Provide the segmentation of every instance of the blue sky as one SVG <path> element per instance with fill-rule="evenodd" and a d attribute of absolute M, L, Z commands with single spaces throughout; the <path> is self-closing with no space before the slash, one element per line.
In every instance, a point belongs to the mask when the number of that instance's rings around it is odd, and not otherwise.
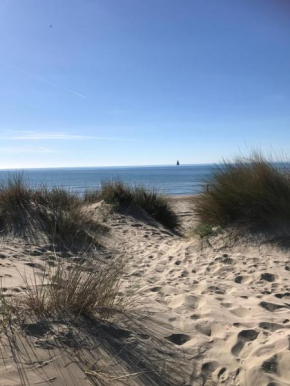
<path fill-rule="evenodd" d="M 290 153 L 290 0 L 81 0 L 0 0 L 0 168 L 80 166 L 146 165 L 171 164 L 180 159 L 181 163 L 210 163 L 254 147 L 267 151 Z"/>

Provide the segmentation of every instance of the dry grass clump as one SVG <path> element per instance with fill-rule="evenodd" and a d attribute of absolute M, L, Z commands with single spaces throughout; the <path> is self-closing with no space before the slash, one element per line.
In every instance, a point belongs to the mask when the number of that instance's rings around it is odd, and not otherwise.
<path fill-rule="evenodd" d="M 72 249 L 95 243 L 93 235 L 98 230 L 99 225 L 92 221 L 88 216 L 83 209 L 83 200 L 75 194 L 60 188 L 56 188 L 49 190 L 43 188 L 34 192 L 36 206 L 41 225 L 50 238 L 53 243 L 63 247 L 68 246 Z"/>
<path fill-rule="evenodd" d="M 133 188 L 125 185 L 122 181 L 118 180 L 109 180 L 103 182 L 101 188 L 101 197 L 106 203 L 111 204 L 117 206 L 128 206 L 133 204 L 134 199 L 133 192 Z"/>
<path fill-rule="evenodd" d="M 17 175 L 9 176 L 6 180 L 1 182 L 0 187 L 0 227 L 2 231 L 4 230 L 11 231 L 12 229 L 17 231 L 28 224 L 29 220 L 28 215 L 31 212 L 32 206 L 31 198 L 33 193 L 31 189 L 25 184 L 22 174 Z"/>
<path fill-rule="evenodd" d="M 69 191 L 62 188 L 54 188 L 50 190 L 45 187 L 41 187 L 41 188 L 33 190 L 33 200 L 44 207 L 53 210 L 57 208 L 62 208 L 65 210 L 67 210 L 73 206 L 77 206 L 82 204 L 81 198 L 74 193 Z"/>
<path fill-rule="evenodd" d="M 0 228 L 3 233 L 23 233 L 34 234 L 40 231 L 44 232 L 51 241 L 61 247 L 69 246 L 71 248 L 82 246 L 88 243 L 94 243 L 94 238 L 92 235 L 97 228 L 97 224 L 91 221 L 83 210 L 83 200 L 76 195 L 61 188 L 57 188 L 50 190 L 44 187 L 33 189 L 29 187 L 28 183 L 24 180 L 23 175 L 19 174 L 10 176 L 0 184 Z"/>
<path fill-rule="evenodd" d="M 84 192 L 83 199 L 84 203 L 88 204 L 92 204 L 97 202 L 101 200 L 100 193 L 98 190 L 87 190 Z"/>
<path fill-rule="evenodd" d="M 195 201 L 195 212 L 200 223 L 209 226 L 241 226 L 249 230 L 254 230 L 265 229 L 277 224 L 290 226 L 290 169 L 286 164 L 270 162 L 263 156 L 259 153 L 255 152 L 248 158 L 238 157 L 232 162 L 224 162 L 222 166 L 216 168 L 212 175 L 207 187 Z"/>
<path fill-rule="evenodd" d="M 60 207 L 55 207 L 54 209 L 44 208 L 39 214 L 40 218 L 42 221 L 44 230 L 54 244 L 60 247 L 68 247 L 72 250 L 76 248 L 78 249 L 83 247 L 86 248 L 86 245 L 93 245 L 97 243 L 93 236 L 99 228 L 98 224 L 92 221 L 82 210 L 81 205 L 73 205 L 67 209 Z"/>
<path fill-rule="evenodd" d="M 176 214 L 171 207 L 166 197 L 162 196 L 153 190 L 147 190 L 143 187 L 135 187 L 133 197 L 134 195 L 134 203 L 142 208 L 156 220 L 165 226 L 170 229 L 174 229 L 178 228 L 179 224 L 178 218 Z"/>
<path fill-rule="evenodd" d="M 118 180 L 114 181 L 107 181 L 102 184 L 101 191 L 101 197 L 106 203 L 115 205 L 116 207 L 127 206 L 131 206 L 135 205 L 141 208 L 156 220 L 168 228 L 173 229 L 177 228 L 179 224 L 177 215 L 175 213 L 172 209 L 167 199 L 154 190 L 149 190 L 142 186 L 127 186 L 121 181 Z"/>
<path fill-rule="evenodd" d="M 88 256 L 79 263 L 69 263 L 61 258 L 58 258 L 57 263 L 54 267 L 47 265 L 41 274 L 39 273 L 30 279 L 26 277 L 23 278 L 26 284 L 25 294 L 21 304 L 27 309 L 32 311 L 37 315 L 46 315 L 50 316 L 54 314 L 63 315 L 70 315 L 92 317 L 96 316 L 105 317 L 110 312 L 115 309 L 123 307 L 125 303 L 120 291 L 121 280 L 124 267 L 123 261 L 116 259 L 97 259 Z"/>

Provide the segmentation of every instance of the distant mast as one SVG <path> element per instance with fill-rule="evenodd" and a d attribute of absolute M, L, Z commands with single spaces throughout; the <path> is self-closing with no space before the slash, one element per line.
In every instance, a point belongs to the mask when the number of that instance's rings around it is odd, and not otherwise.
<path fill-rule="evenodd" d="M 179 166 L 180 164 L 178 159 L 176 165 Z"/>

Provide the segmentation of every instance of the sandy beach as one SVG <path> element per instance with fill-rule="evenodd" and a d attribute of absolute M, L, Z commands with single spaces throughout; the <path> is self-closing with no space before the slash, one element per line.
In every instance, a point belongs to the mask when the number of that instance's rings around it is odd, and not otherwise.
<path fill-rule="evenodd" d="M 269 386 L 290 384 L 290 270 L 289 253 L 267 245 L 239 245 L 229 248 L 220 241 L 214 246 L 203 245 L 196 239 L 189 239 L 180 234 L 174 234 L 141 212 L 129 210 L 125 212 L 110 213 L 106 218 L 105 223 L 109 230 L 102 238 L 102 243 L 106 248 L 124 258 L 127 263 L 122 286 L 133 289 L 132 306 L 132 317 L 118 320 L 118 327 L 114 327 L 114 316 L 109 327 L 99 326 L 98 334 L 89 334 L 83 326 L 74 330 L 64 324 L 55 323 L 53 329 L 37 322 L 23 325 L 23 335 L 10 331 L 11 335 L 2 333 L 1 343 L 0 385 L 39 385 L 43 384 L 64 385 L 106 384 L 115 385 L 212 385 Z M 35 244 L 17 238 L 1 238 L 1 271 L 2 293 L 9 298 L 17 297 L 25 288 L 22 274 L 32 277 L 43 270 L 46 263 L 54 264 L 55 256 L 50 246 L 44 242 Z M 175 197 L 171 201 L 185 228 L 192 220 L 194 216 L 190 197 Z M 77 362 L 81 355 L 88 363 L 98 362 L 99 376 L 92 379 L 86 369 Z M 99 219 L 102 203 L 90 205 L 88 209 L 92 216 Z M 74 260 L 76 256 L 67 254 L 62 258 Z"/>

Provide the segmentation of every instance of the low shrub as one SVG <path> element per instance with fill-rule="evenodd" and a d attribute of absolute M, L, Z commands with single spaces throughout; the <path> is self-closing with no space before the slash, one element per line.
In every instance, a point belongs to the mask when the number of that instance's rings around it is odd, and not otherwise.
<path fill-rule="evenodd" d="M 254 152 L 249 158 L 238 157 L 232 162 L 224 162 L 222 166 L 216 168 L 208 182 L 208 186 L 195 200 L 195 204 L 194 209 L 200 224 L 208 226 L 220 226 L 239 225 L 252 230 L 271 226 L 275 223 L 286 224 L 290 225 L 290 168 L 284 163 L 274 163 L 269 161 L 259 153 Z"/>

